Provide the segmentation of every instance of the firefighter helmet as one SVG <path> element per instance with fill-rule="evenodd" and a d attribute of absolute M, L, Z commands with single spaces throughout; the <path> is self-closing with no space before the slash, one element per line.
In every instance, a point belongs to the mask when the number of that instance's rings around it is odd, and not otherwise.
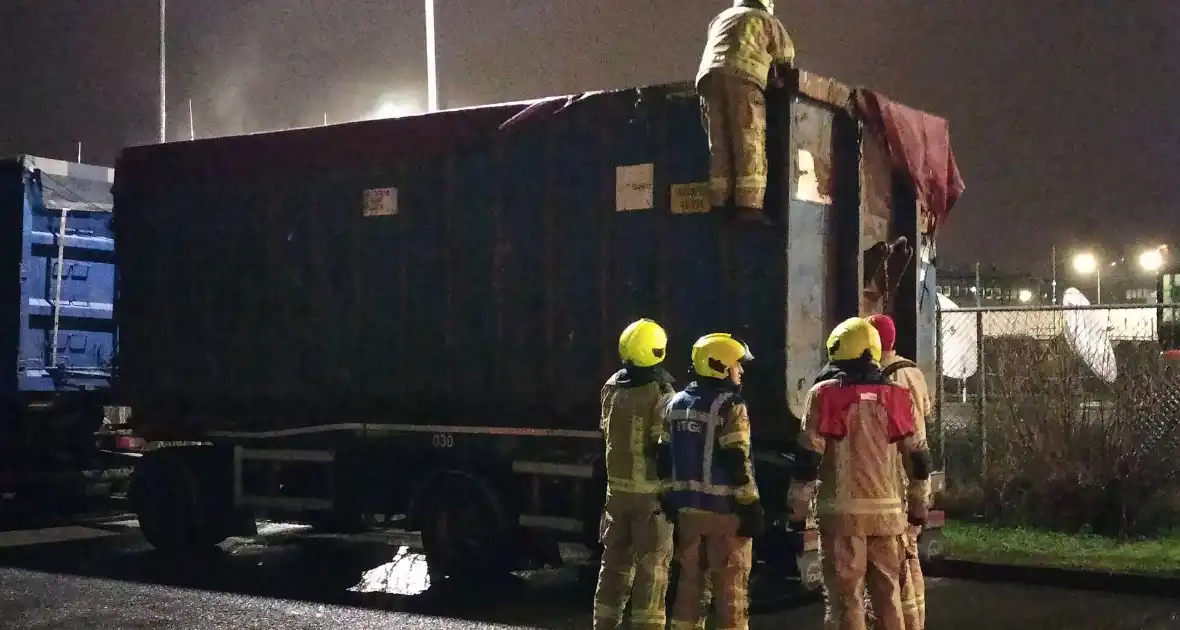
<path fill-rule="evenodd" d="M 651 319 L 643 318 L 628 325 L 620 335 L 618 347 L 620 357 L 625 363 L 629 363 L 639 367 L 650 367 L 661 363 L 666 356 L 667 336 L 666 331 L 657 323 Z"/>
<path fill-rule="evenodd" d="M 882 314 L 876 314 L 867 318 L 867 321 L 877 330 L 880 337 L 883 351 L 890 351 L 895 350 L 896 340 L 896 328 L 894 320 L 888 315 Z"/>
<path fill-rule="evenodd" d="M 761 8 L 770 13 L 774 14 L 774 0 L 734 0 L 734 7 L 742 7 Z"/>
<path fill-rule="evenodd" d="M 840 361 L 853 360 L 860 358 L 867 353 L 875 361 L 880 361 L 882 357 L 882 348 L 880 335 L 877 331 L 865 318 L 854 317 L 846 320 L 837 326 L 828 338 L 826 343 L 829 359 L 833 361 Z"/>
<path fill-rule="evenodd" d="M 693 344 L 691 356 L 694 370 L 700 376 L 715 378 L 726 378 L 730 369 L 740 363 L 752 360 L 753 356 L 747 344 L 738 340 L 728 333 L 713 333 L 702 337 Z"/>

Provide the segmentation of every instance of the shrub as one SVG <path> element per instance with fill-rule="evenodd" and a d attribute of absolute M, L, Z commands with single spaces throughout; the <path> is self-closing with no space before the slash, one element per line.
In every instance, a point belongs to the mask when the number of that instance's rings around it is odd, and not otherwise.
<path fill-rule="evenodd" d="M 966 403 L 952 401 L 958 390 L 944 393 L 942 415 L 942 455 L 948 466 L 948 491 L 944 501 L 953 516 L 975 515 L 1005 524 L 1025 525 L 1069 532 L 1089 531 L 1108 536 L 1151 534 L 1177 513 L 1177 456 L 1180 452 L 1180 374 L 1159 360 L 1159 347 L 1153 341 L 1131 340 L 1116 342 L 1114 354 L 1119 374 L 1110 384 L 1099 378 L 1078 355 L 1095 354 L 1096 350 L 1074 348 L 1060 335 L 1041 340 L 1026 336 L 1000 336 L 987 339 L 983 359 L 985 379 L 974 378 L 968 385 L 973 396 Z"/>

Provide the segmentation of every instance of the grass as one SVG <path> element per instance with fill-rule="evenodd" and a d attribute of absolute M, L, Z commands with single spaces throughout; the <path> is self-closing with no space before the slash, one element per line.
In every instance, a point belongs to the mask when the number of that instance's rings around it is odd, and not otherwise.
<path fill-rule="evenodd" d="M 945 556 L 952 559 L 981 562 L 1092 570 L 1172 577 L 1180 577 L 1180 532 L 1162 538 L 1124 541 L 1090 535 L 1070 535 L 1023 528 L 1003 528 L 991 525 L 956 522 L 947 522 L 944 530 Z"/>

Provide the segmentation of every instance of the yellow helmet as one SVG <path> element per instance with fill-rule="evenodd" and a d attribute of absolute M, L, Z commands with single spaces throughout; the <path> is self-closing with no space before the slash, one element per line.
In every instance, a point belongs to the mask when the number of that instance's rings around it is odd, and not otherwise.
<path fill-rule="evenodd" d="M 753 356 L 748 346 L 727 333 L 711 333 L 700 338 L 693 344 L 691 356 L 694 370 L 698 375 L 714 378 L 727 378 L 729 369 L 741 362 L 752 360 Z"/>
<path fill-rule="evenodd" d="M 620 357 L 624 362 L 632 364 L 638 367 L 650 367 L 661 363 L 665 358 L 667 342 L 667 334 L 661 326 L 651 319 L 643 318 L 628 325 L 620 335 L 618 348 Z"/>
<path fill-rule="evenodd" d="M 734 0 L 734 6 L 737 7 L 748 6 L 746 7 L 757 6 L 765 10 L 770 13 L 774 14 L 774 0 Z"/>
<path fill-rule="evenodd" d="M 829 359 L 833 361 L 853 360 L 860 358 L 867 350 L 874 361 L 880 361 L 882 357 L 882 345 L 879 333 L 868 320 L 858 317 L 854 317 L 846 320 L 837 326 L 829 336 L 826 343 Z"/>

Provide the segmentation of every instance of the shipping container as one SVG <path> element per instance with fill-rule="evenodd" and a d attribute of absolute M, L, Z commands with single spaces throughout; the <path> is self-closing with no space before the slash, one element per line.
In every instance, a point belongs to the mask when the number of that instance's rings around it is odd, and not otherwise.
<path fill-rule="evenodd" d="M 128 149 L 121 156 L 117 194 L 120 216 L 120 386 L 139 407 L 152 410 L 150 432 L 263 431 L 322 425 L 325 416 L 381 423 L 394 416 L 449 425 L 497 425 L 596 430 L 598 384 L 615 369 L 617 332 L 636 317 L 655 317 L 671 333 L 669 366 L 678 377 L 688 369 L 688 349 L 699 335 L 728 330 L 747 338 L 758 358 L 746 387 L 756 431 L 767 438 L 789 435 L 791 418 L 823 359 L 822 341 L 835 322 L 858 312 L 861 291 L 860 250 L 896 234 L 919 243 L 912 202 L 893 211 L 862 201 L 859 128 L 831 104 L 800 97 L 782 109 L 792 131 L 776 138 L 770 201 L 782 222 L 772 229 L 737 229 L 706 209 L 707 149 L 694 94 L 685 85 L 587 95 L 557 112 L 539 112 L 501 130 L 500 126 L 526 105 L 505 105 L 412 117 Z M 812 163 L 803 179 L 833 178 L 831 200 L 799 187 L 800 157 Z M 887 162 L 864 177 L 892 182 Z M 913 312 L 901 339 L 913 341 Z"/>
<path fill-rule="evenodd" d="M 30 156 L 0 159 L 0 209 L 7 222 L 0 248 L 12 276 L 0 280 L 7 307 L 0 310 L 0 355 L 8 368 L 0 372 L 0 399 L 3 405 L 0 428 L 0 490 L 7 499 L 43 498 L 50 502 L 61 497 L 58 490 L 107 492 L 107 461 L 97 448 L 96 434 L 102 427 L 115 349 L 112 311 L 114 288 L 111 188 L 113 169 Z"/>
<path fill-rule="evenodd" d="M 665 85 L 297 130 L 128 148 L 117 161 L 119 353 L 115 388 L 135 409 L 136 431 L 152 440 L 208 440 L 209 449 L 159 456 L 158 471 L 188 466 L 187 478 L 210 478 L 225 514 L 246 510 L 405 515 L 431 545 L 431 517 L 448 508 L 437 496 L 469 496 L 436 481 L 436 473 L 496 498 L 469 519 L 494 523 L 504 537 L 524 527 L 594 541 L 602 493 L 585 484 L 600 477 L 599 388 L 617 367 L 618 332 L 637 317 L 655 317 L 670 333 L 668 368 L 685 384 L 693 340 L 709 332 L 728 331 L 747 339 L 757 358 L 747 371 L 745 390 L 759 453 L 759 483 L 770 488 L 789 453 L 805 395 L 824 360 L 823 343 L 830 328 L 848 316 L 889 310 L 897 317 L 902 353 L 916 357 L 932 379 L 934 299 L 929 236 L 922 235 L 912 185 L 892 167 L 882 138 L 866 131 L 853 112 L 851 88 L 802 72 L 794 86 L 768 94 L 770 180 L 766 206 L 771 225 L 736 224 L 708 207 L 708 146 L 692 85 Z M 902 236 L 921 250 L 886 296 L 874 280 L 878 249 Z M 141 523 L 152 502 L 173 496 L 144 474 Z M 481 466 L 480 483 L 445 476 Z M 189 540 L 221 540 L 225 524 L 213 534 Z M 179 546 L 175 536 L 152 543 Z M 285 473 L 287 484 L 266 481 Z"/>

